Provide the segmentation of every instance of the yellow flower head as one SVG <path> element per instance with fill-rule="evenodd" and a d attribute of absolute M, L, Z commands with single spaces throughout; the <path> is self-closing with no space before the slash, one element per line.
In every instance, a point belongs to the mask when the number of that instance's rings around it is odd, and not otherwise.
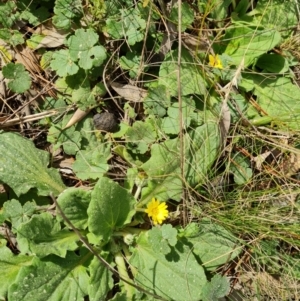
<path fill-rule="evenodd" d="M 167 206 L 165 202 L 160 203 L 159 201 L 154 198 L 152 198 L 151 202 L 147 205 L 147 209 L 145 209 L 145 211 L 152 220 L 154 225 L 160 224 L 168 217 L 168 213 Z"/>
<path fill-rule="evenodd" d="M 212 56 L 214 55 L 209 55 L 209 65 L 212 67 L 216 68 L 223 69 L 222 63 L 218 55 Z"/>

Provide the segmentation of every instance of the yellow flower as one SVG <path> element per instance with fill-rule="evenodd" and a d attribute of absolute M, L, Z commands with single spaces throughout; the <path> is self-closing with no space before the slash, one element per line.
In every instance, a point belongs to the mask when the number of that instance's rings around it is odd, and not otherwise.
<path fill-rule="evenodd" d="M 212 67 L 216 68 L 223 69 L 222 63 L 218 55 L 209 55 L 209 65 Z"/>
<path fill-rule="evenodd" d="M 145 209 L 145 211 L 148 215 L 151 219 L 152 218 L 154 225 L 160 224 L 168 217 L 168 213 L 167 206 L 165 202 L 160 203 L 159 201 L 154 198 L 152 198 L 151 202 L 147 205 L 147 209 Z"/>

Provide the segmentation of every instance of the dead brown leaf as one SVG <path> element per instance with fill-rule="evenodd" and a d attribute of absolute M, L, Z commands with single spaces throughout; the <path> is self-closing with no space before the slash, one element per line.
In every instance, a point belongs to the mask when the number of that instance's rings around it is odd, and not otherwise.
<path fill-rule="evenodd" d="M 142 102 L 147 95 L 147 90 L 142 89 L 138 87 L 128 84 L 121 84 L 116 82 L 112 82 L 111 85 L 111 86 L 114 90 L 117 93 L 123 98 L 129 101 L 134 102 Z"/>

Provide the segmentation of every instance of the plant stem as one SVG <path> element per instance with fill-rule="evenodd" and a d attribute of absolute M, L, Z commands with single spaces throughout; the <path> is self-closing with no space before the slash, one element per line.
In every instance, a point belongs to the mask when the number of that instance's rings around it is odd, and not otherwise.
<path fill-rule="evenodd" d="M 120 277 L 129 282 L 131 282 L 131 279 L 130 279 L 128 274 L 123 256 L 123 255 L 119 250 L 115 255 L 115 261 Z M 132 298 L 134 294 L 134 287 L 128 283 L 124 282 L 122 282 L 123 285 L 125 289 L 128 300 L 132 300 Z"/>
<path fill-rule="evenodd" d="M 128 249 L 128 246 L 126 244 L 122 244 L 122 249 L 125 255 L 127 262 L 128 262 L 131 256 L 131 254 Z M 129 266 L 133 276 L 135 277 L 136 276 L 138 272 L 136 268 L 134 266 L 130 265 Z"/>

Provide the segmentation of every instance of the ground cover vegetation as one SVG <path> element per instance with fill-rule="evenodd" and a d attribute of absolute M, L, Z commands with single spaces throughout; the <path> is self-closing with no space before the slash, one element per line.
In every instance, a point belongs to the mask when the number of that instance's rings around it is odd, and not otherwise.
<path fill-rule="evenodd" d="M 70 0 L 10 0 L 0 2 L 0 47 L 1 61 L 0 110 L 0 299 L 9 301 L 136 300 L 214 301 L 219 300 L 299 300 L 300 257 L 299 253 L 300 239 L 299 217 L 300 117 L 299 61 L 300 57 L 299 0 L 92 0 L 88 1 Z"/>

